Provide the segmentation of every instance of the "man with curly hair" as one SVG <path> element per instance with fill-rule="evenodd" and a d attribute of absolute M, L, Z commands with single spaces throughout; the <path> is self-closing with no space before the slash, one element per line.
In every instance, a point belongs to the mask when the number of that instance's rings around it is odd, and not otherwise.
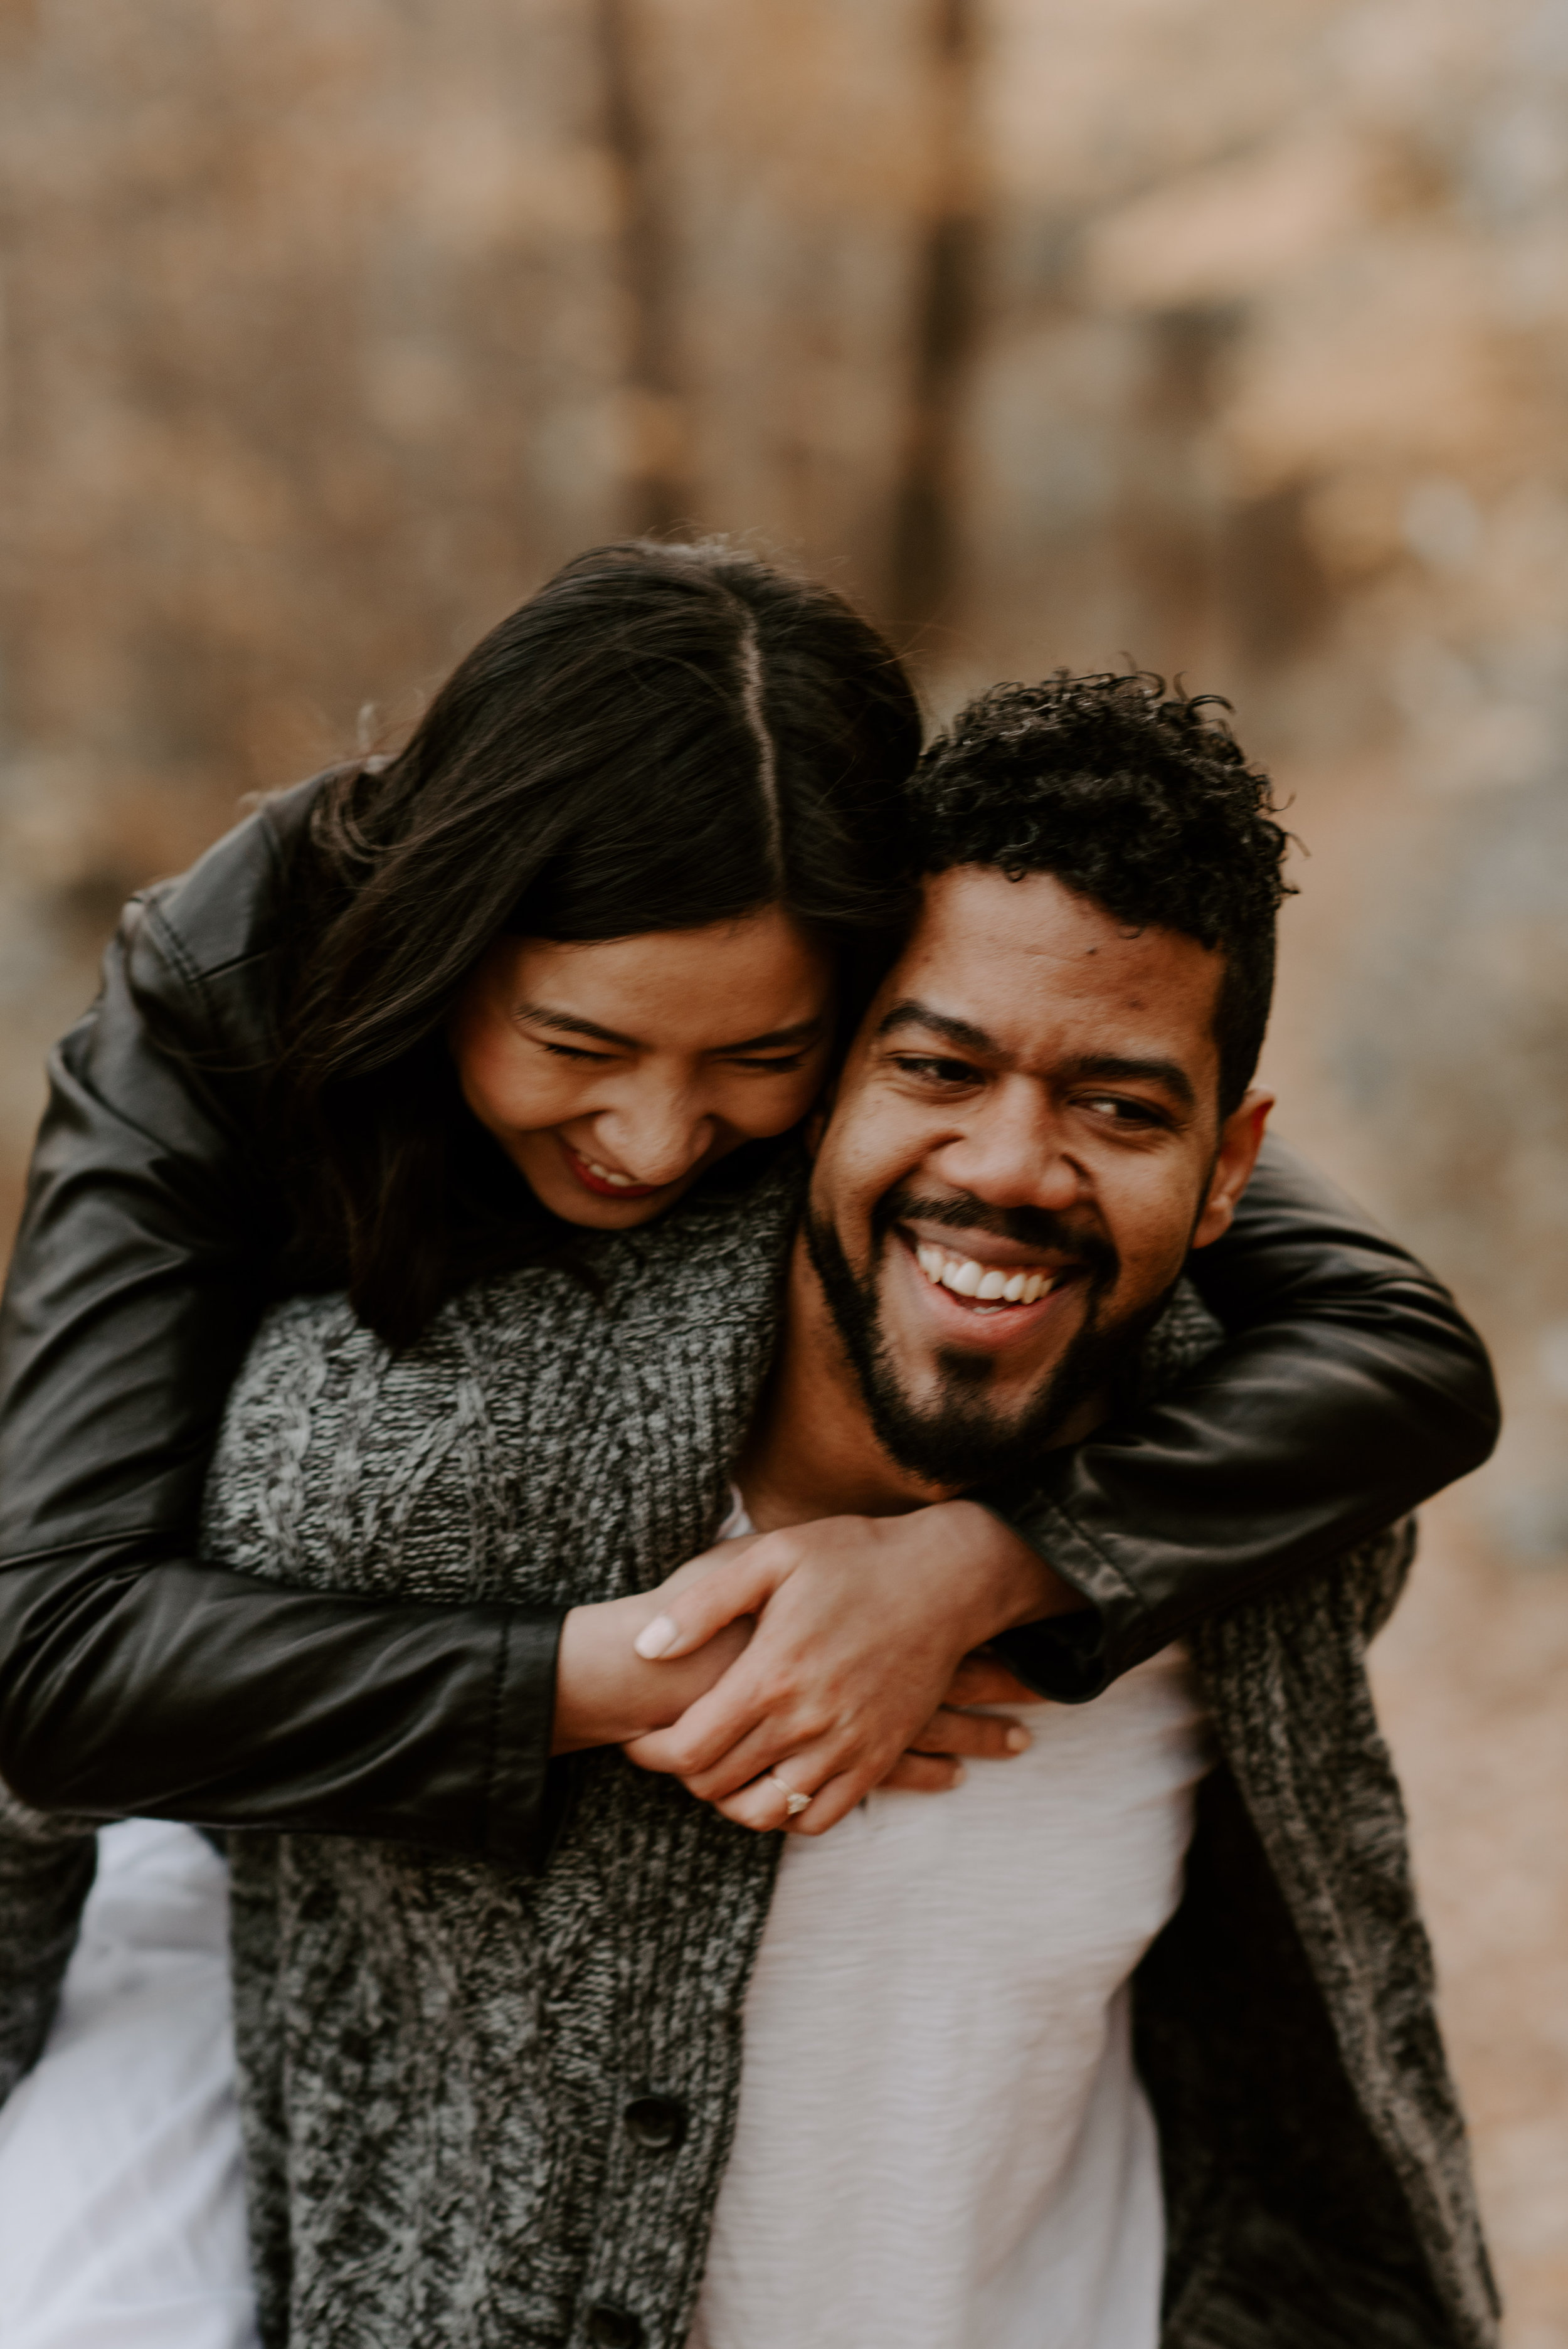
<path fill-rule="evenodd" d="M 1110 1702 L 1039 1711 L 1023 1763 L 977 1765 L 950 1806 L 872 1797 L 855 1832 L 801 1841 L 841 1815 L 805 1723 L 765 1777 L 704 1767 L 725 1745 L 725 1692 L 644 1751 L 749 1824 L 775 1825 L 781 1786 L 802 1799 L 749 1983 L 738 2127 L 718 2199 L 693 2349 L 920 2342 L 940 2349 L 1312 2349 L 1488 2342 L 1494 2320 L 1458 2117 L 1431 2013 L 1429 1961 L 1405 1868 L 1399 1807 L 1367 1693 L 1362 1649 L 1408 1564 L 1408 1528 L 1346 1560 L 1317 1586 L 1182 1629 L 1168 1618 Z M 920 914 L 856 1040 L 814 1162 L 772 1383 L 738 1466 L 739 1527 L 781 1528 L 830 1513 L 892 1513 L 936 1493 L 1000 1491 L 1047 1443 L 1080 1440 L 1130 1378 L 1152 1390 L 1213 1340 L 1181 1269 L 1222 1230 L 1253 1168 L 1270 1099 L 1251 1086 L 1268 1018 L 1286 833 L 1213 702 L 1168 694 L 1158 678 L 1067 676 L 982 696 L 926 753 L 915 786 L 923 872 Z M 1049 1685 L 1041 1645 L 1083 1627 L 1071 1613 L 993 1642 L 1026 1682 Z M 684 1653 L 712 1624 L 698 1587 L 667 1650 Z M 1074 1555 L 1079 1586 L 1110 1596 L 1108 1561 Z M 772 1587 L 768 1541 L 755 1549 L 756 1598 Z"/>

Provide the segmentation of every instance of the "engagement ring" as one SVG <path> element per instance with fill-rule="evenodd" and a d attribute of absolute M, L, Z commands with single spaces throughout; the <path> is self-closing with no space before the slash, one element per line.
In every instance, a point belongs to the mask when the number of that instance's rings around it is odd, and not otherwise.
<path fill-rule="evenodd" d="M 775 1772 L 769 1771 L 767 1775 L 770 1782 L 779 1788 L 787 1797 L 787 1816 L 792 1819 L 799 1815 L 809 1805 L 813 1797 L 790 1786 Z"/>

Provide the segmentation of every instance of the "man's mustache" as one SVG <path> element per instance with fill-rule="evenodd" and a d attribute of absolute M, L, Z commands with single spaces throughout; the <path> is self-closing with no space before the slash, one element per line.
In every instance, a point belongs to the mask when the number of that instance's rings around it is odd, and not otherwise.
<path fill-rule="evenodd" d="M 962 1191 L 938 1197 L 924 1197 L 906 1185 L 895 1185 L 879 1200 L 872 1216 L 873 1235 L 879 1248 L 894 1224 L 914 1220 L 959 1230 L 982 1231 L 1045 1254 L 1065 1256 L 1081 1265 L 1097 1285 L 1110 1285 L 1119 1269 L 1119 1259 L 1114 1246 L 1100 1233 L 1076 1228 L 1065 1216 L 1029 1206 L 1000 1209 Z"/>

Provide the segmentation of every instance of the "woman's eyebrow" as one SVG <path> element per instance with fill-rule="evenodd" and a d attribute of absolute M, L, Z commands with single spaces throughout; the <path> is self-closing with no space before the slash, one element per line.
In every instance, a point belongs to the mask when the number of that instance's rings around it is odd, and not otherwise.
<path fill-rule="evenodd" d="M 514 1017 L 555 1031 L 580 1035 L 627 1050 L 637 1050 L 645 1049 L 640 1040 L 577 1016 L 524 1000 L 515 1007 Z M 726 1056 L 805 1044 L 820 1033 L 822 1016 L 818 1015 L 766 1034 L 710 1049 L 710 1056 Z"/>
<path fill-rule="evenodd" d="M 607 1029 L 593 1021 L 524 1000 L 514 1007 L 514 1017 L 553 1030 L 586 1036 L 601 1041 L 634 1050 L 643 1049 L 638 1040 Z"/>

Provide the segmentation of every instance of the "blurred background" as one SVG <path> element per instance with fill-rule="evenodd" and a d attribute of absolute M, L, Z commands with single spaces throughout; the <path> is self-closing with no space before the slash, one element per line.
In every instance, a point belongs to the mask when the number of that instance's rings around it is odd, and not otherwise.
<path fill-rule="evenodd" d="M 1403 1771 L 1515 2349 L 1568 2344 L 1568 9 L 1561 0 L 0 0 L 0 206 L 5 308 L 0 581 L 0 1211 L 11 1230 L 48 1044 L 93 993 L 95 956 L 126 893 L 185 864 L 262 792 L 351 750 L 393 743 L 456 655 L 575 549 L 637 528 L 722 527 L 797 559 L 861 599 L 913 655 L 934 717 L 980 683 L 1135 659 L 1233 698 L 1242 740 L 1293 795 L 1300 858 L 1268 1066 L 1283 1125 L 1450 1279 L 1495 1350 L 1511 1416 L 1499 1461 L 1428 1512 L 1425 1563 L 1379 1657 L 1382 1699 Z"/>

